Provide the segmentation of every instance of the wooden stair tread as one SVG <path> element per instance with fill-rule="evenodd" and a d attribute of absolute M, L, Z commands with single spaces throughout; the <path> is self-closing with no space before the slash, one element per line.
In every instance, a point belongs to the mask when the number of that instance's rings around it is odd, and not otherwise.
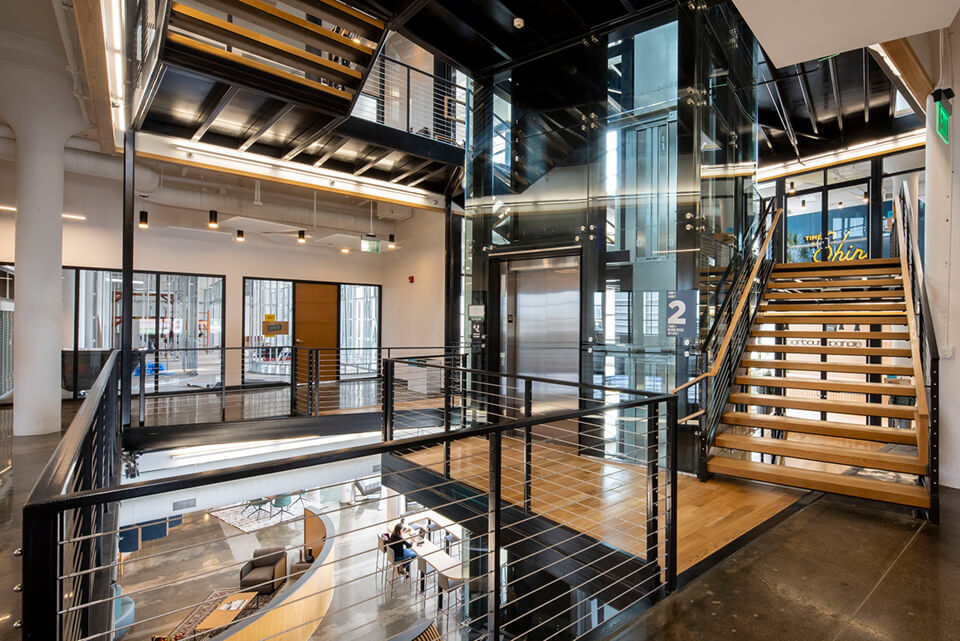
<path fill-rule="evenodd" d="M 721 422 L 728 425 L 738 425 L 746 427 L 755 427 L 850 439 L 909 445 L 917 445 L 916 432 L 911 429 L 899 429 L 839 422 L 740 412 L 727 412 L 721 417 Z"/>
<path fill-rule="evenodd" d="M 795 300 L 827 300 L 850 299 L 875 299 L 898 298 L 903 299 L 904 293 L 902 289 L 892 289 L 888 290 L 868 291 L 854 291 L 850 290 L 836 291 L 775 292 L 767 292 L 764 296 L 764 300 L 774 301 Z"/>
<path fill-rule="evenodd" d="M 875 302 L 853 303 L 817 303 L 799 302 L 797 303 L 762 303 L 759 308 L 762 315 L 768 312 L 828 312 L 833 313 L 856 312 L 906 312 L 906 302 Z"/>
<path fill-rule="evenodd" d="M 872 451 L 832 445 L 819 444 L 725 433 L 716 436 L 715 443 L 718 447 L 743 451 L 756 452 L 780 456 L 865 468 L 885 470 L 909 474 L 922 475 L 926 473 L 926 467 L 916 455 L 911 455 Z"/>
<path fill-rule="evenodd" d="M 888 267 L 864 268 L 848 272 L 839 272 L 834 270 L 786 271 L 775 271 L 771 273 L 770 279 L 822 278 L 845 278 L 851 276 L 861 277 L 868 276 L 892 276 L 901 274 L 901 268 L 898 266 L 890 266 Z"/>
<path fill-rule="evenodd" d="M 814 325 L 831 324 L 852 324 L 903 325 L 907 324 L 906 314 L 902 312 L 895 316 L 888 312 L 879 315 L 868 315 L 861 313 L 857 315 L 846 315 L 842 313 L 811 314 L 783 313 L 764 313 L 758 314 L 755 321 L 756 325 L 769 324 L 810 324 Z"/>
<path fill-rule="evenodd" d="M 755 376 L 739 376 L 735 378 L 735 383 L 739 385 L 788 389 L 820 390 L 851 393 L 889 395 L 912 397 L 916 397 L 916 388 L 910 385 L 850 382 L 830 380 L 817 380 L 777 377 Z"/>
<path fill-rule="evenodd" d="M 806 410 L 849 415 L 874 416 L 907 419 L 913 419 L 917 409 L 913 406 L 892 405 L 879 403 L 864 403 L 828 400 L 829 399 L 813 399 L 761 394 L 734 393 L 729 396 L 728 402 L 733 404 Z"/>
<path fill-rule="evenodd" d="M 834 362 L 798 362 L 786 360 L 753 360 L 748 359 L 741 361 L 740 366 L 746 368 L 759 368 L 793 370 L 836 372 L 906 376 L 913 376 L 914 371 L 912 366 L 877 364 L 842 363 Z"/>
<path fill-rule="evenodd" d="M 891 332 L 849 331 L 833 332 L 810 330 L 754 330 L 750 332 L 752 337 L 785 338 L 825 338 L 839 340 L 888 340 L 909 341 L 909 332 Z"/>
<path fill-rule="evenodd" d="M 873 259 L 867 259 L 831 262 L 802 262 L 776 263 L 773 270 L 792 269 L 820 269 L 827 267 L 842 272 L 861 267 L 892 265 L 900 266 L 900 262 L 899 258 L 877 258 Z"/>
<path fill-rule="evenodd" d="M 910 349 L 885 348 L 881 347 L 867 347 L 817 346 L 770 345 L 756 344 L 748 344 L 743 351 L 748 352 L 775 353 L 812 354 L 845 355 L 853 355 L 908 358 L 912 355 Z"/>
<path fill-rule="evenodd" d="M 926 488 L 918 485 L 890 482 L 848 475 L 843 475 L 783 466 L 766 464 L 715 456 L 707 460 L 708 472 L 724 475 L 803 488 L 925 508 L 929 507 L 930 501 Z"/>
<path fill-rule="evenodd" d="M 771 281 L 767 289 L 776 290 L 786 289 L 835 288 L 860 288 L 902 286 L 902 278 L 878 278 L 874 279 L 845 279 L 805 280 L 794 282 Z M 775 278 L 772 274 L 771 278 Z"/>

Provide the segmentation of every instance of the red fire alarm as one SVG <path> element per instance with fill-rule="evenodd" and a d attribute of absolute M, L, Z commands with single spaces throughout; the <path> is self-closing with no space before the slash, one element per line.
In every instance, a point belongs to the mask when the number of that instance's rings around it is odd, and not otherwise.
<path fill-rule="evenodd" d="M 409 283 L 413 284 L 414 282 L 414 277 L 415 276 L 411 275 L 409 276 L 408 277 Z"/>

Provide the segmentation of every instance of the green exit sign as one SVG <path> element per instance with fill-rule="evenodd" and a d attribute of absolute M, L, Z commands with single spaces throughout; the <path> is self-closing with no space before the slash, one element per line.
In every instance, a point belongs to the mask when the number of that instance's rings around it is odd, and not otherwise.
<path fill-rule="evenodd" d="M 949 144 L 950 113 L 942 101 L 936 102 L 937 108 L 937 117 L 936 126 L 937 134 L 945 144 Z"/>

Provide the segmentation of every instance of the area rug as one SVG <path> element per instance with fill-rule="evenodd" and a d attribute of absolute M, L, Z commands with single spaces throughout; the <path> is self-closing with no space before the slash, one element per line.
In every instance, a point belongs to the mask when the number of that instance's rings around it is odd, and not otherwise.
<path fill-rule="evenodd" d="M 220 630 L 213 630 L 208 633 L 195 634 L 195 628 L 199 624 L 220 605 L 221 601 L 227 596 L 239 592 L 239 587 L 216 589 L 209 593 L 196 608 L 175 627 L 167 637 L 174 640 L 187 639 L 192 641 L 211 638 Z M 273 595 L 259 595 L 250 601 L 237 617 L 235 621 L 239 620 L 252 614 L 257 610 L 267 604 Z"/>
<path fill-rule="evenodd" d="M 252 532 L 287 521 L 303 521 L 304 506 L 302 502 L 298 502 L 286 507 L 282 515 L 278 508 L 272 508 L 272 514 L 266 514 L 260 513 L 258 517 L 256 508 L 248 507 L 246 503 L 209 512 L 228 524 L 248 533 Z M 271 507 L 269 504 L 264 507 L 270 511 Z"/>

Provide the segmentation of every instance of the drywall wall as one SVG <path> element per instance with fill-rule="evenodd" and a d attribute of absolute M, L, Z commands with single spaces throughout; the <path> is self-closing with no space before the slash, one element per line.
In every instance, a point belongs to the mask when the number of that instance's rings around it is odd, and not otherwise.
<path fill-rule="evenodd" d="M 382 341 L 385 346 L 432 347 L 444 345 L 444 325 L 443 318 L 445 279 L 444 263 L 445 259 L 444 221 L 443 215 L 429 212 L 417 212 L 411 219 L 398 223 L 396 230 L 398 249 L 388 254 L 383 277 L 383 309 L 390 310 L 389 317 L 385 311 L 382 329 Z"/>
<path fill-rule="evenodd" d="M 150 229 L 135 231 L 135 269 L 222 275 L 226 277 L 225 296 L 226 319 L 225 336 L 227 346 L 242 345 L 242 292 L 244 276 L 373 284 L 383 284 L 383 344 L 443 344 L 443 216 L 422 212 L 397 227 L 402 243 L 398 249 L 378 256 L 354 251 L 344 256 L 339 249 L 297 244 L 293 237 L 247 232 L 244 244 L 235 242 L 232 230 L 205 230 L 207 212 L 200 210 L 185 210 L 140 200 L 137 208 L 149 209 Z M 63 265 L 119 269 L 121 261 L 122 190 L 120 180 L 67 173 L 64 188 L 64 212 L 86 215 L 86 221 L 63 220 Z M 14 258 L 14 213 L 0 211 L 0 262 L 12 262 Z M 15 204 L 15 164 L 0 160 L 0 204 Z M 239 356 L 227 360 L 228 384 L 239 384 Z M 414 285 L 407 283 L 408 272 L 419 277 Z"/>

